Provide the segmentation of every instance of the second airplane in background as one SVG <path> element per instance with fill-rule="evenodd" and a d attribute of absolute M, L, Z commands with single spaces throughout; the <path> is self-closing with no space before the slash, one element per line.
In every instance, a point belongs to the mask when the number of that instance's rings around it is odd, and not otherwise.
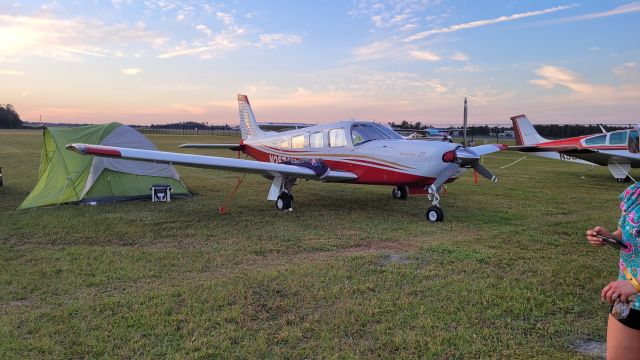
<path fill-rule="evenodd" d="M 538 156 L 559 160 L 585 164 L 606 166 L 614 178 L 621 182 L 630 180 L 629 172 L 631 168 L 640 168 L 640 155 L 629 151 L 628 144 L 629 136 L 636 136 L 637 132 L 632 129 L 620 130 L 590 135 L 554 140 L 545 139 L 539 134 L 525 115 L 519 115 L 511 118 L 513 125 L 516 141 L 516 145 L 508 149 L 532 154 Z"/>

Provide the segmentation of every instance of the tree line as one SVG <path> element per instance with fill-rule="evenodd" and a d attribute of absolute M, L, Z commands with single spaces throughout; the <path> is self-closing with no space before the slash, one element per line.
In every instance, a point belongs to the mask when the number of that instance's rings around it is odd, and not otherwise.
<path fill-rule="evenodd" d="M 228 124 L 222 125 L 209 125 L 203 122 L 197 122 L 189 121 L 187 122 L 183 122 L 167 124 L 154 124 L 150 125 L 151 128 L 170 129 L 178 129 L 193 130 L 197 129 L 202 130 L 228 130 L 232 128 Z"/>
<path fill-rule="evenodd" d="M 23 123 L 18 113 L 16 112 L 14 107 L 10 104 L 2 105 L 0 103 L 0 128 L 10 129 L 19 128 L 23 128 Z"/>

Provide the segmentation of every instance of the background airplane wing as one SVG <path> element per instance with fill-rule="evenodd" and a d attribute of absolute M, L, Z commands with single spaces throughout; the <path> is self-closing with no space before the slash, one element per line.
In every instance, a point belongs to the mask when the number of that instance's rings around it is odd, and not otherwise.
<path fill-rule="evenodd" d="M 640 154 L 631 153 L 627 150 L 598 150 L 597 152 L 611 157 L 611 161 L 612 160 L 618 163 L 628 163 L 632 165 L 632 167 L 640 167 Z"/>
<path fill-rule="evenodd" d="M 581 148 L 575 145 L 552 145 L 548 146 L 534 145 L 522 145 L 520 146 L 509 146 L 508 150 L 514 151 L 525 152 L 570 152 L 574 151 L 583 152 L 595 152 L 589 149 Z"/>
<path fill-rule="evenodd" d="M 242 145 L 236 144 L 213 144 L 193 143 L 186 143 L 188 144 L 183 144 L 178 147 L 181 148 L 186 148 L 209 149 L 227 149 L 231 150 L 236 151 L 241 149 Z"/>
<path fill-rule="evenodd" d="M 312 180 L 335 181 L 334 182 L 356 180 L 358 175 L 348 172 L 330 170 L 328 174 L 321 178 L 311 169 L 299 166 L 229 158 L 158 151 L 84 144 L 68 144 L 66 148 L 83 155 L 90 155 L 160 163 L 223 170 L 272 176 L 287 176 Z"/>

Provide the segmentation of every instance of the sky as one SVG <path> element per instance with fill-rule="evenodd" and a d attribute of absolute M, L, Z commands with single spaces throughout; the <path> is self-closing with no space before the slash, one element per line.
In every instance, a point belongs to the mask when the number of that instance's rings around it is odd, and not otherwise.
<path fill-rule="evenodd" d="M 383 122 L 419 122 L 436 125 L 461 124 L 464 98 L 468 97 L 470 124 L 509 124 L 509 117 L 525 113 L 533 123 L 640 123 L 640 2 L 620 1 L 534 1 L 410 0 L 244 1 L 162 0 L 60 1 L 44 2 L 0 0 L 0 104 L 13 104 L 23 120 L 48 122 L 154 124 L 190 121 L 236 125 L 238 121 L 236 94 L 247 93 L 258 121 L 324 123 L 353 118 Z"/>

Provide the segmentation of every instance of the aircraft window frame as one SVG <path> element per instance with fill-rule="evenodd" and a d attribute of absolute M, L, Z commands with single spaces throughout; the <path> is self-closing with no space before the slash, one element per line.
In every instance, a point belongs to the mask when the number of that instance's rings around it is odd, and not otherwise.
<path fill-rule="evenodd" d="M 281 140 L 280 145 L 279 147 L 283 149 L 290 149 L 291 147 L 290 138 L 286 138 Z"/>
<path fill-rule="evenodd" d="M 303 134 L 301 135 L 293 136 L 291 139 L 291 148 L 294 149 L 303 149 L 305 146 L 305 135 Z M 301 143 L 296 143 L 297 140 L 298 142 L 301 137 L 302 141 Z"/>
<path fill-rule="evenodd" d="M 344 128 L 334 128 L 328 130 L 328 143 L 329 147 L 335 148 L 340 147 L 346 147 L 348 143 L 347 144 L 347 139 L 346 132 Z M 337 139 L 332 141 L 332 135 L 333 133 L 337 133 L 341 134 L 341 138 L 334 138 Z M 341 140 L 341 144 L 335 144 L 334 141 L 337 142 L 337 140 Z"/>
<path fill-rule="evenodd" d="M 622 132 L 613 132 L 609 134 L 609 136 L 608 141 L 609 145 L 626 145 L 628 137 L 628 131 L 624 131 Z M 614 135 L 616 138 L 614 143 L 613 139 L 614 140 Z"/>
<path fill-rule="evenodd" d="M 377 123 L 373 123 L 373 125 L 374 125 L 380 129 L 392 139 L 403 139 L 403 137 L 391 128 L 381 124 Z"/>
<path fill-rule="evenodd" d="M 584 145 L 591 146 L 593 146 L 606 145 L 607 141 L 607 134 L 603 134 L 601 135 L 600 135 L 583 140 Z"/>
<path fill-rule="evenodd" d="M 352 124 L 350 128 L 350 132 L 352 143 L 355 146 L 361 145 L 370 141 L 381 140 L 387 140 L 392 139 L 392 136 L 382 129 L 378 125 L 374 123 L 362 122 L 357 122 Z"/>
<path fill-rule="evenodd" d="M 309 134 L 309 147 L 312 148 L 323 148 L 324 146 L 324 135 L 322 131 L 320 131 Z M 312 140 L 312 138 L 317 138 L 314 140 L 318 140 L 319 137 L 319 139 L 319 146 L 316 146 L 318 143 L 317 141 Z"/>
<path fill-rule="evenodd" d="M 628 151 L 635 154 L 640 153 L 640 136 L 636 130 L 631 130 L 628 132 L 628 136 L 627 145 Z"/>

